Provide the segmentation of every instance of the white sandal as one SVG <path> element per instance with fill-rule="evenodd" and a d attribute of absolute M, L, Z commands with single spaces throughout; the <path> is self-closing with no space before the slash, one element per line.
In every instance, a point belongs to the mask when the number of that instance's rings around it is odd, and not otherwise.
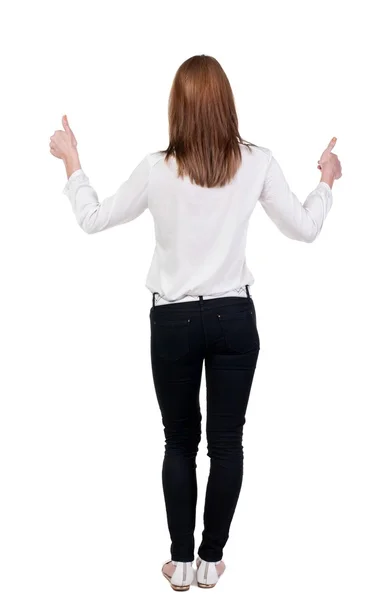
<path fill-rule="evenodd" d="M 168 560 L 163 563 L 162 569 L 162 573 L 164 577 L 168 580 L 173 590 L 178 591 L 185 591 L 189 590 L 192 583 L 194 579 L 194 570 L 191 562 L 174 562 L 176 567 L 174 572 L 171 577 L 166 574 L 163 570 L 163 566 L 174 561 Z"/>
<path fill-rule="evenodd" d="M 212 588 L 216 585 L 223 573 L 219 576 L 216 569 L 216 564 L 222 561 L 214 562 L 203 561 L 199 556 L 196 561 L 197 569 L 197 583 L 198 587 L 203 588 Z"/>

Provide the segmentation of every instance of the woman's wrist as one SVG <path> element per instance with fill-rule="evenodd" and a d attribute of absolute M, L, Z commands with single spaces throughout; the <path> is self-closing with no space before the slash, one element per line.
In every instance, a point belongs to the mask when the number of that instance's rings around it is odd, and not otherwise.
<path fill-rule="evenodd" d="M 321 180 L 319 181 L 327 183 L 332 189 L 335 178 L 333 169 L 323 169 L 322 171 Z"/>
<path fill-rule="evenodd" d="M 66 169 L 67 177 L 69 178 L 73 172 L 74 172 L 79 169 L 81 169 L 81 166 L 79 156 L 77 151 L 76 151 L 70 155 L 67 156 L 63 161 Z"/>

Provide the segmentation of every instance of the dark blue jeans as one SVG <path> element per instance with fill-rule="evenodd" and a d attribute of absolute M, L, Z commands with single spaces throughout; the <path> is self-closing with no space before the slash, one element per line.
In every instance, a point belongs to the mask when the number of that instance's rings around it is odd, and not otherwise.
<path fill-rule="evenodd" d="M 161 412 L 165 438 L 165 451 L 162 472 L 162 480 L 171 544 L 171 558 L 175 561 L 194 561 L 194 537 L 197 496 L 196 457 L 201 435 L 201 417 L 199 395 L 203 366 L 205 362 L 207 419 L 206 423 L 207 445 L 210 467 L 205 500 L 203 535 L 197 554 L 205 561 L 221 561 L 240 492 L 243 476 L 243 429 L 247 405 L 260 348 L 254 304 L 247 287 L 248 297 L 225 297 L 155 306 L 154 301 L 150 313 L 151 338 L 150 342 L 152 370 L 156 394 Z"/>

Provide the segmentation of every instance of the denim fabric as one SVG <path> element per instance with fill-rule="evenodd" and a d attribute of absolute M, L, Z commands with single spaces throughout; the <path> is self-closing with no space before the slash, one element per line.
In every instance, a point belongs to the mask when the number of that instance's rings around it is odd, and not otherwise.
<path fill-rule="evenodd" d="M 240 492 L 243 476 L 243 430 L 247 405 L 260 348 L 254 304 L 247 287 L 248 297 L 223 297 L 156 306 L 154 302 L 150 312 L 150 344 L 153 379 L 164 427 L 165 449 L 162 472 L 162 482 L 171 542 L 171 558 L 175 561 L 194 561 L 194 536 L 197 496 L 196 457 L 201 435 L 201 415 L 199 397 L 203 365 L 205 363 L 206 391 L 206 416 L 207 454 L 210 458 L 210 468 L 204 508 L 204 528 L 198 554 L 204 561 L 221 561 Z"/>

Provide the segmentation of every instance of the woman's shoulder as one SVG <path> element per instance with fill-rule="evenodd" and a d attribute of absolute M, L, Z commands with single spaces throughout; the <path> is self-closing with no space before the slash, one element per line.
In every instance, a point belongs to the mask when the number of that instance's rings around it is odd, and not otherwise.
<path fill-rule="evenodd" d="M 151 152 L 147 154 L 147 159 L 151 166 L 153 166 L 157 163 L 162 159 L 164 158 L 165 154 L 165 152 L 161 151 L 154 151 L 156 152 Z"/>
<path fill-rule="evenodd" d="M 252 154 L 261 156 L 262 158 L 264 154 L 268 159 L 272 156 L 272 152 L 269 148 L 251 143 L 248 143 L 244 144 L 241 143 L 239 144 L 242 150 L 248 154 Z"/>
<path fill-rule="evenodd" d="M 244 144 L 240 144 L 242 151 L 243 159 L 248 168 L 257 169 L 266 169 L 271 161 L 272 153 L 271 149 L 266 147 L 250 143 L 249 146 Z"/>

